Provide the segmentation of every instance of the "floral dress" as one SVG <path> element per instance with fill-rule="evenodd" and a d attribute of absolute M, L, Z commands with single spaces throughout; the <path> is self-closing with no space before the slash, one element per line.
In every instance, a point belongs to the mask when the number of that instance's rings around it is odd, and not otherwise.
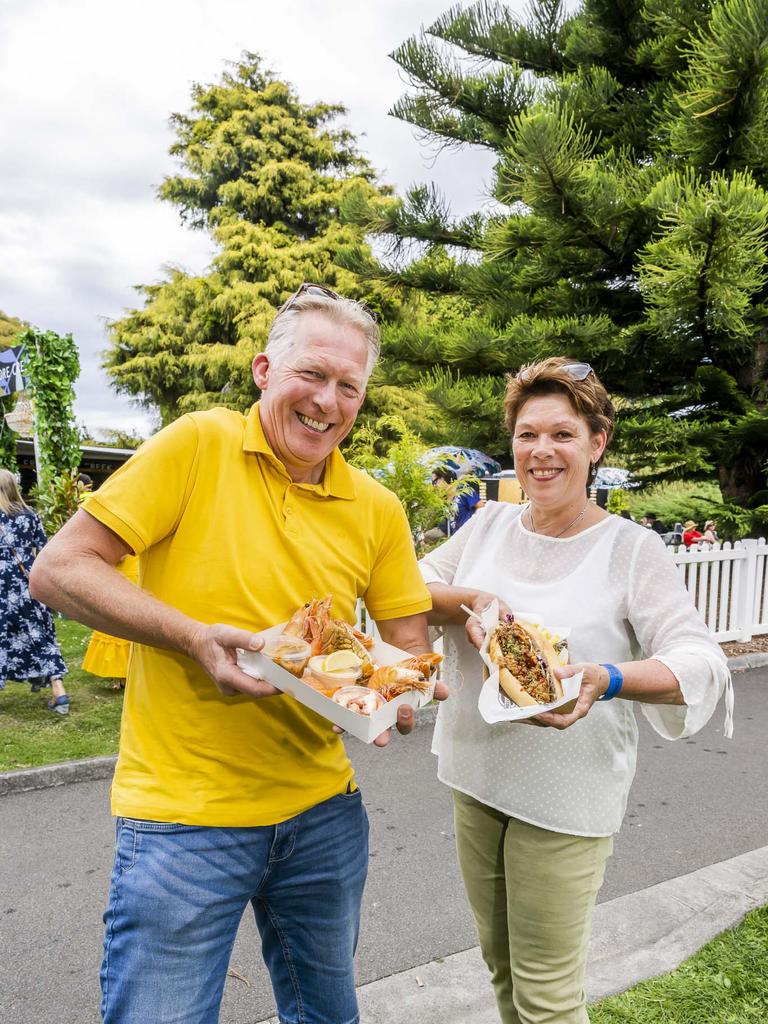
<path fill-rule="evenodd" d="M 27 576 L 19 564 L 29 573 L 37 553 L 46 544 L 46 536 L 39 518 L 31 509 L 11 516 L 0 511 L 0 690 L 8 679 L 29 680 L 41 677 L 62 677 L 67 670 L 57 642 L 51 614 L 47 607 L 30 596 Z"/>

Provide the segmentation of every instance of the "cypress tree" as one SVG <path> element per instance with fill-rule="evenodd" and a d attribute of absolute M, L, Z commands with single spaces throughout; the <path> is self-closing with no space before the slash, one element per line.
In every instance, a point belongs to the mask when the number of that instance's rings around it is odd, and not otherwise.
<path fill-rule="evenodd" d="M 345 108 L 324 103 L 302 104 L 290 86 L 265 69 L 257 55 L 248 52 L 213 85 L 194 85 L 190 113 L 171 116 L 176 139 L 170 151 L 182 165 L 179 174 L 168 177 L 159 188 L 159 198 L 175 205 L 189 228 L 210 231 L 217 248 L 211 267 L 198 277 L 170 267 L 161 282 L 137 288 L 145 303 L 110 325 L 110 344 L 104 363 L 115 389 L 160 410 L 163 425 L 185 412 L 222 404 L 242 411 L 254 401 L 255 388 L 249 368 L 254 355 L 262 350 L 276 309 L 303 281 L 316 282 L 366 302 L 383 316 L 397 316 L 402 303 L 385 285 L 359 283 L 355 276 L 332 262 L 337 248 L 354 244 L 367 253 L 361 228 L 339 222 L 338 211 L 345 194 L 352 191 L 368 200 L 389 195 L 389 189 L 376 184 L 374 170 L 358 152 L 353 134 L 334 124 Z"/>

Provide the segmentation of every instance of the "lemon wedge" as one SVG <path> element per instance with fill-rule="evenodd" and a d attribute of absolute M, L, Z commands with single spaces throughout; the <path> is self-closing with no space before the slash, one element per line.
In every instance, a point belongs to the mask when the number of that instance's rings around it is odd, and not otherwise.
<path fill-rule="evenodd" d="M 350 650 L 339 650 L 333 652 L 326 657 L 322 664 L 322 671 L 330 673 L 335 672 L 346 671 L 359 668 L 362 664 L 361 659 Z"/>

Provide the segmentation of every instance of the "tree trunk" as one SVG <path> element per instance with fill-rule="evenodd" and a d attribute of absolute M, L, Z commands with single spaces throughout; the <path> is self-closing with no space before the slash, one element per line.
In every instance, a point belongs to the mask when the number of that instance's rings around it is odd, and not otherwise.
<path fill-rule="evenodd" d="M 766 488 L 766 474 L 761 469 L 759 463 L 752 459 L 746 459 L 732 465 L 719 465 L 718 470 L 718 476 L 723 499 L 744 506 L 755 493 Z"/>

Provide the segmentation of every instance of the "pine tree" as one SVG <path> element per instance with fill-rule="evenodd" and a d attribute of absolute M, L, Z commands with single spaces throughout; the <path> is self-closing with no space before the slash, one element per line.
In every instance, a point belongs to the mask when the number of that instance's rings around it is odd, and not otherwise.
<path fill-rule="evenodd" d="M 395 316 L 402 302 L 384 284 L 360 284 L 355 275 L 333 264 L 335 250 L 351 244 L 367 254 L 361 228 L 339 222 L 338 209 L 347 194 L 356 193 L 365 201 L 386 196 L 390 190 L 376 184 L 374 170 L 358 152 L 353 134 L 332 124 L 346 111 L 339 105 L 301 103 L 290 86 L 275 77 L 254 54 L 246 53 L 216 84 L 193 87 L 191 113 L 172 115 L 176 138 L 170 152 L 181 162 L 181 173 L 166 179 L 158 190 L 160 198 L 177 206 L 183 221 L 192 228 L 210 231 L 218 249 L 208 273 L 196 277 L 170 267 L 163 282 L 138 287 L 145 304 L 110 325 L 111 343 L 104 363 L 116 389 L 160 410 L 164 425 L 184 412 L 220 404 L 242 410 L 251 404 L 256 393 L 249 367 L 254 355 L 262 350 L 276 309 L 303 281 L 317 282 L 364 301 L 384 316 Z"/>
<path fill-rule="evenodd" d="M 477 425 L 469 393 L 483 413 L 500 400 L 504 372 L 544 355 L 565 354 L 591 362 L 619 401 L 619 440 L 629 465 L 655 480 L 717 475 L 725 496 L 740 503 L 764 504 L 768 453 L 768 5 L 762 0 L 587 0 L 570 15 L 558 0 L 534 0 L 524 22 L 495 2 L 451 9 L 424 33 L 408 41 L 393 54 L 414 87 L 391 111 L 443 145 L 480 145 L 494 154 L 493 213 L 454 222 L 435 190 L 421 187 L 400 200 L 351 198 L 344 210 L 348 219 L 391 240 L 390 259 L 377 263 L 350 246 L 342 263 L 358 274 L 466 302 L 472 314 L 435 330 L 416 365 L 424 371 L 417 386 L 441 406 L 457 437 Z M 397 354 L 412 355 L 417 343 L 404 335 Z M 507 443 L 499 431 L 495 451 Z"/>

